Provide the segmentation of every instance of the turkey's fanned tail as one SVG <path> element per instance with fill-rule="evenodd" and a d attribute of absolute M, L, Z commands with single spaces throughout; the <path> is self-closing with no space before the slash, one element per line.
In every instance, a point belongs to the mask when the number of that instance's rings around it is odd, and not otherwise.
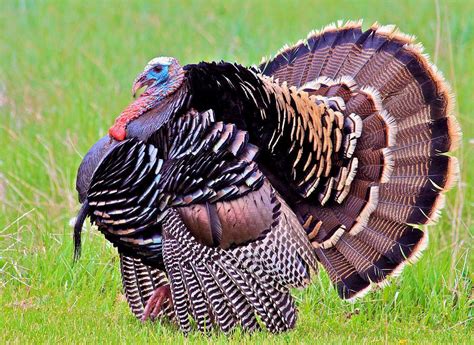
<path fill-rule="evenodd" d="M 412 37 L 402 34 L 393 26 L 380 26 L 376 23 L 364 32 L 361 22 L 349 22 L 344 25 L 331 25 L 318 32 L 311 32 L 307 39 L 281 51 L 272 59 L 261 64 L 262 73 L 299 88 L 320 100 L 326 100 L 334 111 L 341 110 L 346 122 L 352 118 L 361 118 L 362 132 L 355 145 L 353 156 L 357 163 L 356 171 L 349 184 L 329 185 L 333 190 L 334 200 L 323 206 L 317 200 L 305 199 L 293 207 L 310 237 L 316 253 L 343 298 L 353 298 L 363 295 L 371 286 L 386 284 L 388 276 L 398 275 L 405 264 L 415 261 L 427 244 L 427 233 L 416 226 L 435 222 L 444 204 L 444 193 L 452 187 L 458 173 L 457 158 L 445 155 L 456 148 L 460 137 L 460 131 L 456 120 L 452 115 L 452 101 L 448 87 L 442 76 L 423 53 L 421 45 L 414 42 Z M 345 181 L 346 171 L 341 169 L 335 180 Z M 333 105 L 342 100 L 337 110 Z"/>

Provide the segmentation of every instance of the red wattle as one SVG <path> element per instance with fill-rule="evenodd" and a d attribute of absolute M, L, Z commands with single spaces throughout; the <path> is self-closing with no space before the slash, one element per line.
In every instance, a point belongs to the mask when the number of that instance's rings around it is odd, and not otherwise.
<path fill-rule="evenodd" d="M 115 139 L 115 140 L 120 141 L 124 140 L 126 137 L 126 131 L 125 126 L 118 124 L 116 124 L 110 128 L 109 131 L 109 135 Z"/>

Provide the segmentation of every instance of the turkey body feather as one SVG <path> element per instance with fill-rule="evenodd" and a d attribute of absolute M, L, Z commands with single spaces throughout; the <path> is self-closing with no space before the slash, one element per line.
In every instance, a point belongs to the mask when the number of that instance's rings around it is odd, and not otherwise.
<path fill-rule="evenodd" d="M 308 286 L 319 261 L 327 271 L 342 299 L 358 298 L 375 286 L 383 286 L 407 264 L 416 260 L 427 243 L 427 233 L 418 226 L 436 221 L 444 201 L 444 192 L 451 188 L 457 175 L 457 159 L 446 154 L 456 148 L 460 133 L 455 118 L 451 114 L 452 102 L 444 79 L 422 53 L 421 47 L 394 27 L 374 25 L 364 32 L 359 21 L 333 25 L 282 51 L 255 69 L 225 62 L 201 63 L 182 67 L 172 58 L 153 59 L 137 79 L 135 89 L 145 84 L 148 89 L 117 118 L 110 137 L 101 139 L 86 156 L 79 169 L 77 187 L 83 207 L 75 238 L 79 239 L 83 219 L 87 214 L 120 253 L 124 288 L 132 311 L 141 318 L 153 290 L 170 283 L 173 303 L 165 303 L 161 314 L 174 317 L 183 331 L 191 331 L 190 317 L 201 331 L 216 326 L 227 332 L 239 325 L 248 331 L 258 329 L 260 320 L 272 333 L 294 328 L 297 311 L 288 289 Z"/>

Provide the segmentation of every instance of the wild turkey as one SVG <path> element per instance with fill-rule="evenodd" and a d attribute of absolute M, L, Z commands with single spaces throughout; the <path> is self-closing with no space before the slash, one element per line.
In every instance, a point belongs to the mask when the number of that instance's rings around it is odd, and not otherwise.
<path fill-rule="evenodd" d="M 152 59 L 135 81 L 133 91 L 146 87 L 145 91 L 122 112 L 106 137 L 98 141 L 86 155 L 78 171 L 77 188 L 82 206 L 75 228 L 76 258 L 80 249 L 80 231 L 87 216 L 120 252 L 124 289 L 133 313 L 144 319 L 162 314 L 174 317 L 184 333 L 191 331 L 190 317 L 201 331 L 216 326 L 226 332 L 238 325 L 247 330 L 257 329 L 261 322 L 272 332 L 285 331 L 295 326 L 296 308 L 288 289 L 308 286 L 319 261 L 327 271 L 341 298 L 352 299 L 362 296 L 373 287 L 385 285 L 388 278 L 399 274 L 405 264 L 416 260 L 427 243 L 427 233 L 417 226 L 435 222 L 444 204 L 444 193 L 453 186 L 458 170 L 457 159 L 446 154 L 455 149 L 461 133 L 451 112 L 452 104 L 448 88 L 443 78 L 422 52 L 421 46 L 392 26 L 374 25 L 364 32 L 360 22 L 349 22 L 344 25 L 331 25 L 291 47 L 287 47 L 257 68 L 247 68 L 234 63 L 216 62 L 180 66 L 175 58 Z"/>

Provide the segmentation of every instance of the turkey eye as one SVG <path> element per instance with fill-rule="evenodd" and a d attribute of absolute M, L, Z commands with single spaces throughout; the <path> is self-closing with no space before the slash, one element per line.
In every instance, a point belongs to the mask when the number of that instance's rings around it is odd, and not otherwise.
<path fill-rule="evenodd" d="M 157 66 L 153 68 L 154 71 L 159 73 L 160 72 L 162 71 L 162 67 L 161 66 Z"/>

